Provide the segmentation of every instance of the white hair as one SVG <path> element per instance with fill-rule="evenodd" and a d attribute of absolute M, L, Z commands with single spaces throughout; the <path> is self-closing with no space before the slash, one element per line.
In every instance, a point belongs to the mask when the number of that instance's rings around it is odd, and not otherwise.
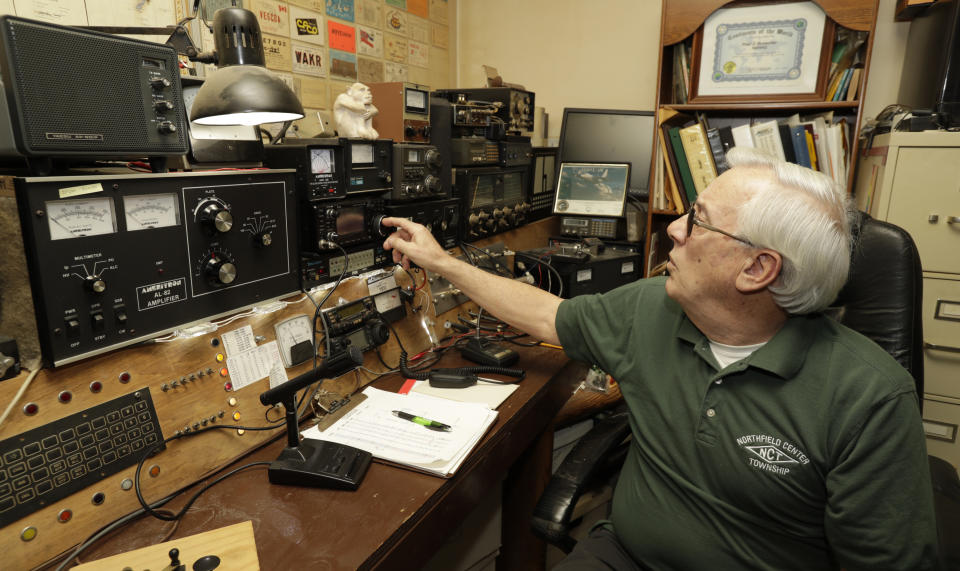
<path fill-rule="evenodd" d="M 780 252 L 783 260 L 780 277 L 769 288 L 777 305 L 790 314 L 804 314 L 824 309 L 834 300 L 847 279 L 851 255 L 851 220 L 854 212 L 851 202 L 844 189 L 825 174 L 781 160 L 755 149 L 736 147 L 727 152 L 727 160 L 732 168 L 749 167 L 768 170 L 771 184 L 761 184 L 758 191 L 738 210 L 738 233 L 756 245 Z"/>

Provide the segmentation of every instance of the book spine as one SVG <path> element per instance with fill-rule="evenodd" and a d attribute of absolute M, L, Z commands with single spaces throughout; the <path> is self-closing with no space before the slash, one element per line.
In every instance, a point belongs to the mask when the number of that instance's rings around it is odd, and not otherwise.
<path fill-rule="evenodd" d="M 690 203 L 694 202 L 696 198 L 696 189 L 694 181 L 692 177 L 688 162 L 680 137 L 680 127 L 673 127 L 669 129 L 669 135 L 676 159 L 678 171 L 682 182 L 682 186 L 687 199 Z"/>
<path fill-rule="evenodd" d="M 808 149 L 806 138 L 806 132 L 804 128 L 798 125 L 790 128 L 791 137 L 791 141 L 796 159 L 796 163 L 807 168 L 811 168 L 811 164 Z"/>
<path fill-rule="evenodd" d="M 726 160 L 726 151 L 720 133 L 720 129 L 716 128 L 711 128 L 706 131 L 708 143 L 713 157 L 717 175 L 719 175 L 730 168 Z"/>
<path fill-rule="evenodd" d="M 705 131 L 701 123 L 680 129 L 680 137 L 694 184 L 696 194 L 703 192 L 706 188 L 717 176 Z M 697 198 L 688 196 L 692 203 Z"/>

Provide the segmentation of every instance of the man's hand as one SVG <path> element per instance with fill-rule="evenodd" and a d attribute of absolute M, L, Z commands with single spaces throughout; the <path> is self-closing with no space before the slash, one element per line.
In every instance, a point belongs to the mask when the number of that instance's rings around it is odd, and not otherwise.
<path fill-rule="evenodd" d="M 382 220 L 382 225 L 398 228 L 385 241 L 383 246 L 385 250 L 392 251 L 393 261 L 408 269 L 411 262 L 429 271 L 440 272 L 440 266 L 451 258 L 435 239 L 427 228 L 406 218 L 388 217 Z"/>

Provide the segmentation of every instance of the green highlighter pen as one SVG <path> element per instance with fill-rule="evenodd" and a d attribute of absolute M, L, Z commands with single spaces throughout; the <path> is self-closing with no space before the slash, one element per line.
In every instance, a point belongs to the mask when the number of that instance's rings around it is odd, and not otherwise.
<path fill-rule="evenodd" d="M 398 410 L 393 410 L 392 413 L 399 418 L 410 421 L 423 426 L 426 428 L 433 430 L 446 432 L 451 430 L 451 426 L 445 424 Z"/>

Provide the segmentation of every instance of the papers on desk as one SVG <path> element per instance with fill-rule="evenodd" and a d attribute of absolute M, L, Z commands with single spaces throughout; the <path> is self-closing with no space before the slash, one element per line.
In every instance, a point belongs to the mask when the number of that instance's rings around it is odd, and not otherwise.
<path fill-rule="evenodd" d="M 365 450 L 378 459 L 442 477 L 451 477 L 472 449 L 497 418 L 497 412 L 481 404 L 457 402 L 420 394 L 403 395 L 367 387 L 362 393 L 368 397 L 322 433 L 316 426 L 302 432 L 302 437 L 341 443 Z M 397 410 L 449 425 L 450 431 L 433 430 L 411 421 L 402 419 L 392 413 Z"/>
<path fill-rule="evenodd" d="M 463 402 L 480 403 L 491 409 L 495 409 L 518 388 L 518 384 L 499 384 L 480 381 L 475 385 L 465 388 L 438 388 L 430 386 L 429 381 L 416 381 L 410 392 Z"/>

